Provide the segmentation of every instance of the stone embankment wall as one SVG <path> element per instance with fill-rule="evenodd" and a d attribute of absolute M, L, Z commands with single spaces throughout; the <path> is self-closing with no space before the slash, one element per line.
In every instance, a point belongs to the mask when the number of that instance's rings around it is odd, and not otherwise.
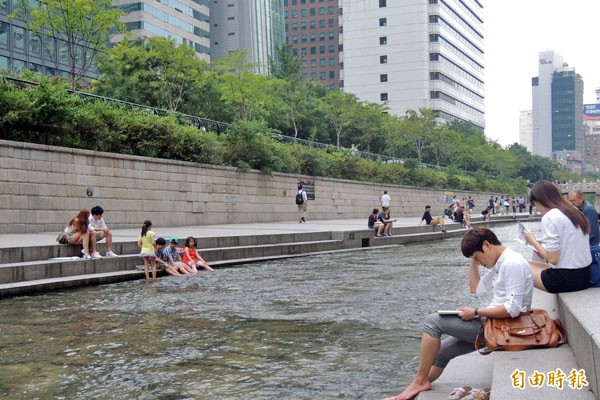
<path fill-rule="evenodd" d="M 477 213 L 483 209 L 490 194 L 375 184 L 354 181 L 276 173 L 271 176 L 254 170 L 246 171 L 235 168 L 49 146 L 0 140 L 0 233 L 17 233 L 58 231 L 83 207 L 89 208 L 100 204 L 105 210 L 105 219 L 110 226 L 116 229 L 141 227 L 142 221 L 149 219 L 157 226 L 180 226 L 285 221 L 296 220 L 295 196 L 298 179 L 314 180 L 315 200 L 309 202 L 307 220 L 365 218 L 365 222 L 372 209 L 380 206 L 379 197 L 386 189 L 392 198 L 392 215 L 399 217 L 415 216 L 415 224 L 419 221 L 425 204 L 431 204 L 434 215 L 441 215 L 449 195 L 456 194 L 458 198 L 471 195 L 475 198 Z"/>

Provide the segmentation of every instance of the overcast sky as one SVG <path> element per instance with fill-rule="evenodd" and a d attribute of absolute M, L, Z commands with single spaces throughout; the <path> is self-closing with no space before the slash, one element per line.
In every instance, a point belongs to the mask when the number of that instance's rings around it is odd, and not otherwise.
<path fill-rule="evenodd" d="M 600 0 L 579 0 L 559 1 L 537 0 L 485 0 L 484 5 L 485 59 L 486 98 L 485 102 L 486 136 L 497 141 L 504 146 L 519 141 L 519 111 L 531 109 L 531 78 L 538 75 L 538 52 L 546 50 L 553 50 L 563 56 L 564 60 L 580 74 L 584 82 L 584 104 L 595 103 L 595 89 L 600 87 L 600 48 L 597 44 L 600 32 Z"/>

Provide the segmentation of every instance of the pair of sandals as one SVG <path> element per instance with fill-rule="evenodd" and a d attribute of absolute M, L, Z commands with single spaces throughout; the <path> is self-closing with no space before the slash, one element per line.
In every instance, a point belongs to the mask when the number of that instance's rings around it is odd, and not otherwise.
<path fill-rule="evenodd" d="M 490 388 L 482 389 L 473 388 L 469 386 L 464 386 L 459 388 L 455 388 L 450 394 L 446 400 L 489 400 L 490 396 L 491 390 Z"/>

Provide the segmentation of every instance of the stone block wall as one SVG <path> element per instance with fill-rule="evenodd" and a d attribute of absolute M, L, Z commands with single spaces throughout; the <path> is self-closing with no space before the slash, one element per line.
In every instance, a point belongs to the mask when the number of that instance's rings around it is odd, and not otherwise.
<path fill-rule="evenodd" d="M 380 206 L 379 198 L 385 189 L 392 198 L 392 215 L 398 217 L 415 217 L 415 223 L 419 222 L 425 204 L 431 204 L 434 215 L 441 215 L 445 207 L 446 197 L 453 190 L 444 190 L 375 184 L 354 181 L 274 173 L 270 175 L 254 170 L 246 171 L 235 168 L 66 148 L 0 140 L 0 233 L 20 233 L 60 231 L 79 209 L 101 205 L 105 210 L 105 220 L 114 229 L 139 228 L 145 219 L 150 219 L 155 226 L 177 226 L 286 221 L 296 221 L 297 207 L 294 202 L 298 179 L 309 179 L 315 182 L 315 201 L 309 201 L 308 220 L 365 218 L 365 222 L 372 209 Z M 459 191 L 454 193 L 459 198 L 470 195 L 475 199 L 477 213 L 483 209 L 490 194 Z M 86 195 L 89 188 L 94 193 L 90 196 Z"/>

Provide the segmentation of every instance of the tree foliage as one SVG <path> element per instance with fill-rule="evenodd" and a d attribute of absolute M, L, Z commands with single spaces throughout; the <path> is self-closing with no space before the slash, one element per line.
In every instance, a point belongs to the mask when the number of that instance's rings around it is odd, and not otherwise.
<path fill-rule="evenodd" d="M 116 44 L 100 61 L 98 68 L 101 75 L 94 87 L 95 93 L 104 96 L 116 98 L 132 102 L 175 111 L 181 110 L 192 113 L 196 110 L 190 109 L 188 101 L 200 96 L 201 92 L 211 77 L 208 64 L 196 57 L 194 49 L 188 46 L 177 46 L 174 40 L 160 37 L 142 38 L 127 38 Z"/>
<path fill-rule="evenodd" d="M 26 27 L 41 39 L 42 44 L 58 71 L 62 63 L 68 64 L 71 89 L 75 89 L 81 85 L 88 70 L 96 63 L 98 53 L 105 50 L 110 36 L 124 27 L 119 18 L 123 13 L 120 9 L 113 7 L 112 0 L 48 0 L 40 1 L 18 0 L 20 6 L 14 14 L 26 22 Z"/>

